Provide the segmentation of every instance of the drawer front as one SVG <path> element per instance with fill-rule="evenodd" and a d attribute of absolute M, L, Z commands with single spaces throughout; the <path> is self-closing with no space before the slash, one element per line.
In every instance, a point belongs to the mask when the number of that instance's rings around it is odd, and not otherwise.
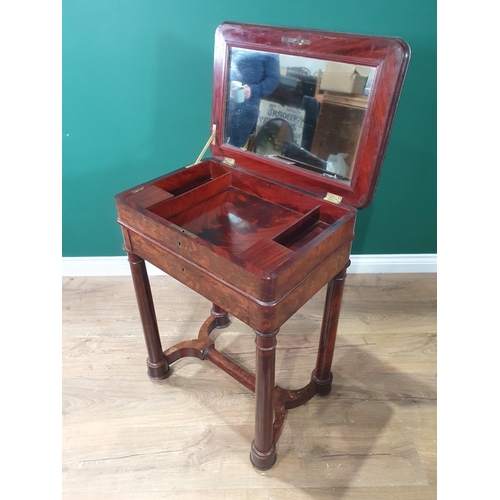
<path fill-rule="evenodd" d="M 332 278 L 345 267 L 349 259 L 351 244 L 350 240 L 339 249 L 327 258 L 302 280 L 291 288 L 277 300 L 271 301 L 263 301 L 249 294 L 206 269 L 174 253 L 157 243 L 133 231 L 128 230 L 128 240 L 133 252 L 212 302 L 218 305 L 255 330 L 262 332 L 269 332 L 278 328 L 297 311 Z"/>

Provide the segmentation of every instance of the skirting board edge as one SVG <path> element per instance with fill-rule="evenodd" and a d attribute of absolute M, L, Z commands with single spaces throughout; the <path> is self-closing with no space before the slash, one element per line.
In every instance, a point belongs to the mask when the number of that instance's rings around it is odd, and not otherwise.
<path fill-rule="evenodd" d="M 351 255 L 351 264 L 347 273 L 437 273 L 437 254 L 384 254 L 382 255 Z M 127 256 L 113 256 L 109 257 L 62 257 L 62 277 L 83 276 L 130 276 L 130 271 Z M 147 267 L 149 275 L 161 275 L 165 273 L 147 262 Z"/>

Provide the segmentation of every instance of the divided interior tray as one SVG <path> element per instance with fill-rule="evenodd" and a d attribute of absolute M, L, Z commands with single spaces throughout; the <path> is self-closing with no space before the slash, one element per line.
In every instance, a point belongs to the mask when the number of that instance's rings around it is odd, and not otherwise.
<path fill-rule="evenodd" d="M 352 215 L 351 211 L 340 205 L 335 205 L 237 169 L 225 166 L 213 160 L 207 160 L 193 167 L 181 170 L 150 183 L 128 199 L 148 210 L 155 220 L 160 221 L 192 238 L 200 245 L 210 248 L 213 252 L 245 267 L 252 267 L 268 273 L 314 247 L 330 235 Z"/>

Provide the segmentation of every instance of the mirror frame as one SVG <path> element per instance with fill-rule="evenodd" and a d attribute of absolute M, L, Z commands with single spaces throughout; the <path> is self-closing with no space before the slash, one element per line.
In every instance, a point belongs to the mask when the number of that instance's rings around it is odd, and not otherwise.
<path fill-rule="evenodd" d="M 397 38 L 360 35 L 345 33 L 225 22 L 216 29 L 215 40 L 212 115 L 212 122 L 216 127 L 215 138 L 211 145 L 211 153 L 216 158 L 228 157 L 234 159 L 236 165 L 251 170 L 255 173 L 324 197 L 330 192 L 343 197 L 341 201 L 357 208 L 366 208 L 373 199 L 410 56 L 410 48 L 404 40 Z M 229 52 L 231 47 L 305 57 L 372 67 L 376 70 L 361 132 L 350 185 L 338 181 L 290 164 L 229 145 L 224 143 L 227 79 Z"/>

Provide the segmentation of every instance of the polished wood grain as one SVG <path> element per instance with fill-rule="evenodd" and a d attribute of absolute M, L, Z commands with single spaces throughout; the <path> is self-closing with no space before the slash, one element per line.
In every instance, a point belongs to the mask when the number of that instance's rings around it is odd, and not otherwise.
<path fill-rule="evenodd" d="M 279 205 L 271 203 L 266 200 L 234 188 L 230 188 L 204 201 L 197 201 L 195 206 L 169 219 L 174 223 L 195 234 L 205 241 L 222 248 L 231 253 L 237 254 L 243 252 L 259 241 L 273 239 L 283 230 L 293 226 L 301 218 L 299 214 Z"/>
<path fill-rule="evenodd" d="M 216 367 L 194 358 L 185 358 L 172 365 L 169 379 L 154 382 L 147 377 L 146 353 L 134 289 L 130 277 L 70 278 L 63 279 L 63 430 L 63 496 L 64 500 L 97 499 L 284 499 L 431 500 L 436 497 L 436 275 L 347 275 L 333 364 L 333 384 L 331 393 L 325 397 L 314 397 L 305 405 L 288 412 L 279 442 L 277 466 L 266 472 L 258 472 L 249 465 L 248 456 L 254 428 L 254 393 Z M 287 390 L 306 385 L 315 366 L 326 292 L 326 286 L 289 319 L 277 335 L 276 383 Z M 162 342 L 168 345 L 195 338 L 213 304 L 168 276 L 151 276 L 150 280 Z M 229 327 L 217 331 L 218 349 L 251 373 L 255 362 L 255 333 L 232 316 Z"/>

